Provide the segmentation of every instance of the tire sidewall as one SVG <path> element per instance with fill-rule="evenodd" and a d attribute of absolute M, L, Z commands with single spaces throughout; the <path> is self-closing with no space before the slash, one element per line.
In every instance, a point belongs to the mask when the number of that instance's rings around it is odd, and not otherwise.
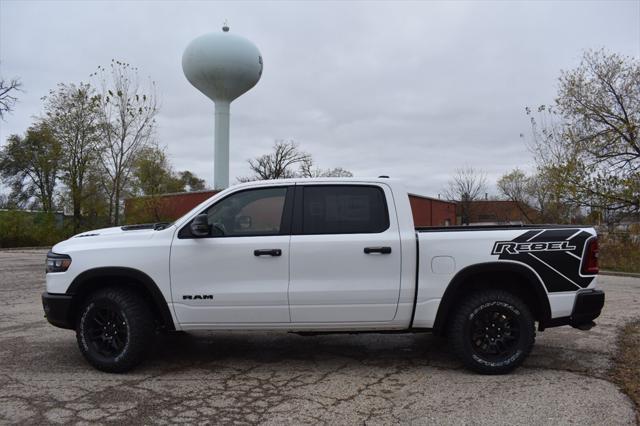
<path fill-rule="evenodd" d="M 83 354 L 93 365 L 97 364 L 107 367 L 116 367 L 126 360 L 131 350 L 131 339 L 132 335 L 130 321 L 126 311 L 116 302 L 106 297 L 100 297 L 89 300 L 85 305 L 79 317 L 77 327 L 78 343 Z M 108 308 L 117 311 L 124 319 L 127 335 L 124 348 L 117 356 L 113 357 L 105 356 L 96 351 L 92 344 L 88 339 L 88 328 L 87 321 L 92 310 L 99 308 Z"/>
<path fill-rule="evenodd" d="M 451 324 L 450 337 L 452 339 L 453 349 L 455 353 L 467 367 L 474 371 L 484 374 L 503 374 L 509 372 L 521 364 L 529 354 L 535 340 L 535 321 L 528 307 L 518 298 L 506 292 L 498 290 L 489 290 L 475 293 L 469 296 L 457 312 Z M 476 351 L 472 342 L 472 325 L 475 318 L 486 309 L 493 309 L 508 311 L 513 321 L 518 323 L 519 335 L 512 352 L 502 359 L 484 356 Z"/>
<path fill-rule="evenodd" d="M 525 343 L 528 339 L 526 335 L 528 332 L 528 326 L 522 315 L 522 311 L 512 304 L 503 300 L 485 301 L 470 312 L 464 327 L 464 336 L 466 343 L 466 349 L 474 362 L 486 368 L 495 369 L 502 369 L 509 368 L 518 362 L 525 354 Z M 491 360 L 484 358 L 476 352 L 472 344 L 471 335 L 472 324 L 475 318 L 486 309 L 490 309 L 495 308 L 508 311 L 518 323 L 519 335 L 515 350 L 506 359 L 500 360 Z"/>

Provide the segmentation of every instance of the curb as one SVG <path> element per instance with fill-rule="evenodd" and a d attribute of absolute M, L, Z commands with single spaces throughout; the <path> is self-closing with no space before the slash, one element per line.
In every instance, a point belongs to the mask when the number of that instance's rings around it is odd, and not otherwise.
<path fill-rule="evenodd" d="M 618 272 L 620 271 L 604 271 L 602 270 L 598 273 L 601 275 L 616 276 L 627 277 L 640 278 L 640 273 Z"/>
<path fill-rule="evenodd" d="M 50 250 L 52 246 L 37 246 L 35 247 L 0 247 L 0 251 L 25 251 L 44 250 Z"/>

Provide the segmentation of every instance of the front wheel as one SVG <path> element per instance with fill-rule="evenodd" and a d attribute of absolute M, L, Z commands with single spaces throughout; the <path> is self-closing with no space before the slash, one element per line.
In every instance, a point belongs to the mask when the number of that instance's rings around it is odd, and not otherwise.
<path fill-rule="evenodd" d="M 76 334 L 78 345 L 83 355 L 89 363 L 98 369 L 106 372 L 119 373 L 128 371 L 140 363 L 143 359 L 152 343 L 154 336 L 154 326 L 152 314 L 147 304 L 138 294 L 129 290 L 120 288 L 105 288 L 92 293 L 83 303 L 77 323 Z"/>
<path fill-rule="evenodd" d="M 454 352 L 466 366 L 474 371 L 485 374 L 501 374 L 509 372 L 521 364 L 529 354 L 535 341 L 535 321 L 528 307 L 517 297 L 507 292 L 498 290 L 485 290 L 473 294 L 466 299 L 459 308 L 455 311 L 449 334 L 449 338 Z"/>

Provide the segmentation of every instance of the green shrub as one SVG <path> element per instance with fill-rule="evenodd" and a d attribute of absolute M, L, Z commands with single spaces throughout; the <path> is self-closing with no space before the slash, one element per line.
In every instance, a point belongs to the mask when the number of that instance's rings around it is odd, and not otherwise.
<path fill-rule="evenodd" d="M 0 211 L 0 247 L 4 248 L 9 247 L 51 246 L 60 241 L 69 237 L 72 233 L 69 224 L 65 222 L 63 218 L 50 213 L 17 211 L 18 210 L 9 210 L 7 211 Z"/>

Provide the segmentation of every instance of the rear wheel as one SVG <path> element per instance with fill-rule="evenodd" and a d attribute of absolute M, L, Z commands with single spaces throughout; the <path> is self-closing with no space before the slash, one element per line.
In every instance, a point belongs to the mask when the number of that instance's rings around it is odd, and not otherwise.
<path fill-rule="evenodd" d="M 531 351 L 535 338 L 535 321 L 528 307 L 517 297 L 507 292 L 498 290 L 486 290 L 471 294 L 454 313 L 449 336 L 454 352 L 467 367 L 477 372 L 485 374 L 501 374 L 509 372 L 521 364 Z"/>
<path fill-rule="evenodd" d="M 148 306 L 142 298 L 136 293 L 126 289 L 114 288 L 105 288 L 97 291 L 90 295 L 83 303 L 77 323 L 76 334 L 79 347 L 83 355 L 93 366 L 102 371 L 118 373 L 130 370 L 142 361 L 153 341 L 155 331 L 152 314 Z"/>

